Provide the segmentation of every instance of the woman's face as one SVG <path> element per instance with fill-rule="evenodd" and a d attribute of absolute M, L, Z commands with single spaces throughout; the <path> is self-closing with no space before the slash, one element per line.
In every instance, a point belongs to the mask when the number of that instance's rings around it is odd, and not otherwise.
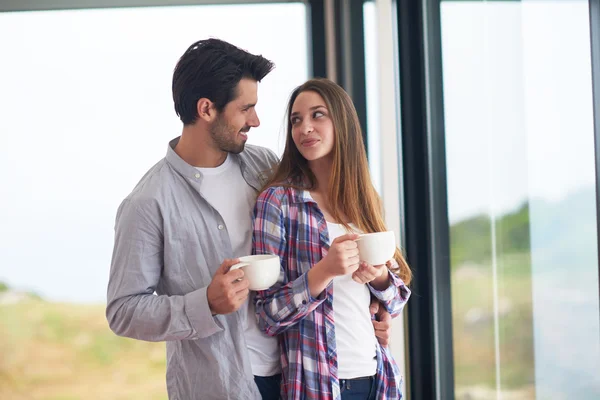
<path fill-rule="evenodd" d="M 292 128 L 292 138 L 297 148 L 304 158 L 310 162 L 330 156 L 332 152 L 334 144 L 334 129 L 331 117 L 323 99 L 319 94 L 313 91 L 304 91 L 297 96 L 292 106 L 290 120 Z"/>

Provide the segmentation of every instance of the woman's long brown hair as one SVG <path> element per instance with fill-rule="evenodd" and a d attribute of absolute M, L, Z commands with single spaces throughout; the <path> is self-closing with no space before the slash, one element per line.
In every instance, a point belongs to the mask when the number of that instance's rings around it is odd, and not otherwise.
<path fill-rule="evenodd" d="M 287 108 L 287 124 L 286 143 L 281 162 L 264 188 L 279 185 L 291 187 L 301 190 L 313 190 L 316 185 L 316 179 L 308 165 L 307 161 L 298 150 L 292 138 L 292 126 L 290 118 L 294 102 L 299 94 L 306 91 L 317 92 L 323 99 L 333 123 L 335 139 L 332 168 L 328 191 L 328 205 L 332 216 L 350 230 L 349 224 L 344 220 L 343 215 L 361 231 L 367 233 L 386 231 L 381 201 L 371 181 L 361 127 L 353 102 L 347 93 L 336 83 L 324 78 L 315 78 L 308 81 L 294 90 L 291 94 Z M 392 269 L 408 286 L 412 277 L 411 271 L 400 250 L 396 248 L 394 257 L 399 267 Z"/>

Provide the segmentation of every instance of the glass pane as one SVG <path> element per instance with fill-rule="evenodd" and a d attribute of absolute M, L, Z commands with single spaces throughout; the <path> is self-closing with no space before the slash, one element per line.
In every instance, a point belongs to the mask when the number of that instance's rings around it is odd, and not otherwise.
<path fill-rule="evenodd" d="M 0 46 L 3 60 L 0 64 L 0 187 L 2 202 L 0 216 L 0 398 L 5 399 L 166 399 L 164 343 L 154 344 L 118 338 L 109 329 L 103 312 L 112 250 L 115 215 L 118 205 L 151 166 L 166 154 L 167 142 L 181 133 L 181 124 L 174 111 L 171 90 L 172 73 L 176 62 L 190 44 L 202 38 L 218 37 L 273 60 L 278 67 L 260 84 L 258 110 L 262 125 L 250 132 L 250 143 L 264 145 L 280 154 L 284 143 L 284 110 L 291 90 L 308 78 L 306 5 L 298 3 L 145 8 L 9 13 L 0 13 Z M 273 32 L 286 32 L 279 40 Z"/>
<path fill-rule="evenodd" d="M 378 112 L 379 108 L 378 87 L 378 74 L 377 63 L 368 61 L 377 60 L 377 44 L 376 5 L 374 1 L 366 1 L 363 5 L 364 21 L 364 39 L 366 87 L 367 113 L 367 144 L 369 164 L 372 181 L 377 191 L 381 195 L 382 181 L 380 149 L 381 135 L 379 123 L 380 118 Z"/>
<path fill-rule="evenodd" d="M 588 2 L 584 0 L 525 1 L 447 1 L 441 3 L 447 170 L 451 251 L 455 385 L 456 399 L 600 399 L 600 323 L 591 70 Z"/>
<path fill-rule="evenodd" d="M 394 36 L 391 17 L 387 26 L 380 16 L 390 14 L 392 3 L 366 1 L 363 5 L 364 19 L 366 87 L 367 102 L 368 156 L 372 181 L 383 202 L 388 230 L 395 230 L 400 246 L 403 241 L 402 232 L 400 228 L 400 210 L 398 206 L 399 193 L 397 172 L 398 160 L 395 146 L 389 144 L 396 136 L 396 127 L 395 120 L 390 121 L 389 117 L 393 117 L 396 110 L 395 105 L 394 92 L 387 92 L 381 88 L 391 88 L 395 86 L 392 68 L 393 61 L 388 63 L 385 57 L 390 60 L 394 58 L 392 53 Z M 404 319 L 399 317 L 393 320 L 389 347 L 393 357 L 398 365 L 402 376 L 406 378 Z M 405 380 L 401 392 L 406 393 Z M 380 67 L 388 64 L 389 71 Z M 390 49 L 390 54 L 383 51 L 386 47 Z"/>

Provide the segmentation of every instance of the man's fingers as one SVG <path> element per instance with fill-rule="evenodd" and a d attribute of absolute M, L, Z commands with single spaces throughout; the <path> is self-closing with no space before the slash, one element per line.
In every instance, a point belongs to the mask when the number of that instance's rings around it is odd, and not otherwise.
<path fill-rule="evenodd" d="M 234 282 L 237 280 L 241 280 L 244 276 L 244 271 L 241 269 L 234 269 L 236 270 L 231 270 L 228 272 L 226 274 L 228 282 Z"/>
<path fill-rule="evenodd" d="M 377 330 L 375 333 L 375 334 L 378 341 L 382 346 L 387 347 L 389 344 L 389 335 L 380 333 L 379 334 Z"/>
<path fill-rule="evenodd" d="M 230 267 L 238 263 L 239 263 L 239 259 L 235 258 L 237 259 L 225 259 L 219 267 L 215 272 L 215 275 L 220 274 L 225 274 L 229 271 Z"/>
<path fill-rule="evenodd" d="M 389 321 L 373 321 L 373 324 L 375 331 L 387 331 L 390 327 L 391 329 L 391 323 L 390 325 Z"/>
<path fill-rule="evenodd" d="M 384 310 L 384 312 L 381 312 L 380 315 L 380 322 L 384 322 L 389 323 L 392 319 L 391 314 L 388 312 Z"/>
<path fill-rule="evenodd" d="M 374 320 L 372 321 L 374 328 L 374 332 L 376 337 L 378 341 L 382 346 L 386 346 L 389 344 L 389 340 L 391 331 L 391 325 L 387 322 L 379 322 Z"/>
<path fill-rule="evenodd" d="M 249 280 L 244 278 L 240 278 L 232 282 L 233 288 L 236 292 L 236 294 L 248 289 L 249 285 Z"/>
<path fill-rule="evenodd" d="M 374 315 L 377 313 L 380 307 L 379 308 L 379 303 L 378 299 L 374 298 L 371 299 L 370 310 L 371 314 Z"/>
<path fill-rule="evenodd" d="M 238 302 L 238 304 L 244 302 L 248 297 L 249 293 L 249 289 L 247 288 L 244 289 L 240 291 L 241 292 L 236 293 L 236 298 Z"/>
<path fill-rule="evenodd" d="M 373 332 L 375 333 L 376 337 L 387 339 L 389 339 L 390 335 L 390 331 L 389 330 L 377 329 Z"/>
<path fill-rule="evenodd" d="M 392 319 L 391 315 L 385 308 L 381 307 L 377 313 L 378 319 L 381 322 L 385 322 L 389 324 L 390 324 Z"/>

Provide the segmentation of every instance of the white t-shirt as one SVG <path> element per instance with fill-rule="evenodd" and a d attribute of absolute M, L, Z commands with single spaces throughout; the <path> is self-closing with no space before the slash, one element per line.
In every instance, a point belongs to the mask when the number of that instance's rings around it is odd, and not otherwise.
<path fill-rule="evenodd" d="M 234 257 L 250 255 L 252 242 L 251 221 L 252 212 L 256 199 L 256 191 L 246 183 L 242 175 L 239 163 L 235 157 L 228 157 L 223 164 L 215 168 L 196 168 L 203 174 L 200 190 L 202 195 L 219 213 L 223 219 L 223 229 L 227 229 L 231 243 Z M 279 352 L 276 338 L 270 337 L 260 331 L 255 318 L 253 299 L 253 292 L 250 292 L 248 306 L 247 324 L 245 333 L 253 374 L 257 376 L 271 376 L 281 372 Z"/>
<path fill-rule="evenodd" d="M 352 280 L 352 274 L 335 277 L 333 281 L 333 304 L 338 365 L 338 379 L 350 379 L 375 375 L 377 366 L 376 351 L 377 342 L 369 308 L 370 304 L 370 292 L 366 284 L 359 284 Z M 329 232 L 330 244 L 336 238 L 347 233 L 343 225 L 326 222 Z"/>

